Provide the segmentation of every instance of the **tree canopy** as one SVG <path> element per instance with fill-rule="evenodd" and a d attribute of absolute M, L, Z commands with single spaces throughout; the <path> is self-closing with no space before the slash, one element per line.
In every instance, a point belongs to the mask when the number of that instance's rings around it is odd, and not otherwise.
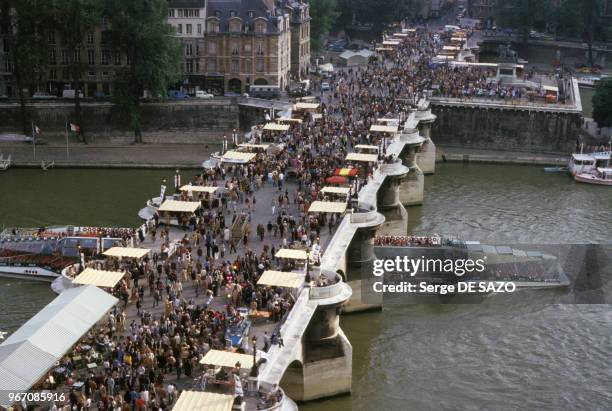
<path fill-rule="evenodd" d="M 612 78 L 604 78 L 599 82 L 592 100 L 593 104 L 593 117 L 599 127 L 612 127 Z"/>
<path fill-rule="evenodd" d="M 171 26 L 167 24 L 168 6 L 167 0 L 106 0 L 104 12 L 109 22 L 108 39 L 111 44 L 126 55 L 128 64 L 117 71 L 114 84 L 114 96 L 117 106 L 128 116 L 133 130 L 136 143 L 142 143 L 141 126 L 140 99 L 146 90 L 151 96 L 165 98 L 167 87 L 180 80 L 180 63 L 182 59 L 182 48 L 179 42 L 174 36 Z"/>
<path fill-rule="evenodd" d="M 531 29 L 540 30 L 545 30 L 547 26 L 552 21 L 550 12 L 552 8 L 552 4 L 550 0 L 497 0 L 496 7 L 496 16 L 499 22 L 502 26 L 514 28 L 518 30 L 523 41 L 527 42 L 529 38 L 529 33 Z"/>
<path fill-rule="evenodd" d="M 339 15 L 337 0 L 311 0 L 310 4 L 311 28 L 311 45 L 313 50 L 317 51 L 321 49 L 323 45 L 323 39 L 326 36 Z"/>

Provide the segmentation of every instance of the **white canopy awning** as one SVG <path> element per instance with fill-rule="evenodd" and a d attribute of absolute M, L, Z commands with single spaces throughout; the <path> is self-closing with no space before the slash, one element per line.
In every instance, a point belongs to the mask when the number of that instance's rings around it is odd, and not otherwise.
<path fill-rule="evenodd" d="M 147 255 L 151 250 L 143 248 L 119 247 L 113 247 L 102 253 L 106 256 L 113 257 L 122 257 L 135 258 L 140 259 Z"/>
<path fill-rule="evenodd" d="M 7 406 L 13 403 L 8 397 L 9 392 L 26 392 L 50 370 L 90 328 L 98 322 L 118 300 L 113 296 L 94 286 L 85 286 L 68 289 L 58 296 L 17 330 L 0 345 L 0 405 Z"/>
<path fill-rule="evenodd" d="M 396 133 L 398 129 L 398 127 L 396 126 L 375 124 L 370 127 L 370 132 L 377 132 Z"/>
<path fill-rule="evenodd" d="M 400 44 L 400 41 L 396 40 L 386 40 L 381 43 L 385 46 L 396 46 Z"/>
<path fill-rule="evenodd" d="M 252 160 L 256 157 L 255 153 L 242 152 L 236 151 L 228 151 L 222 156 L 221 160 L 222 162 L 239 163 L 247 163 Z"/>
<path fill-rule="evenodd" d="M 181 191 L 187 192 L 191 191 L 192 192 L 200 192 L 207 193 L 211 194 L 217 191 L 218 187 L 212 186 L 203 186 L 189 185 L 185 185 L 180 188 Z"/>
<path fill-rule="evenodd" d="M 374 150 L 379 151 L 379 146 L 373 145 L 369 145 L 359 144 L 355 146 L 355 149 L 362 150 Z"/>
<path fill-rule="evenodd" d="M 205 391 L 196 391 L 184 390 L 180 396 L 171 411 L 231 411 L 234 403 L 234 395 L 216 393 Z"/>
<path fill-rule="evenodd" d="M 341 194 L 348 195 L 350 192 L 350 187 L 341 187 L 331 186 L 327 186 L 320 189 L 321 193 L 326 193 Z"/>
<path fill-rule="evenodd" d="M 318 107 L 319 109 L 319 104 L 317 103 L 297 102 L 294 106 L 294 110 L 316 110 Z"/>
<path fill-rule="evenodd" d="M 346 209 L 348 205 L 344 202 L 317 201 L 313 201 L 310 206 L 308 212 L 313 212 L 336 213 L 343 213 Z"/>
<path fill-rule="evenodd" d="M 308 253 L 304 250 L 292 249 L 288 249 L 284 248 L 278 250 L 275 255 L 276 258 L 294 259 L 299 260 L 306 260 L 308 257 Z"/>
<path fill-rule="evenodd" d="M 376 120 L 378 124 L 379 123 L 384 124 L 394 123 L 398 124 L 399 123 L 399 119 L 395 118 L 380 118 Z"/>
<path fill-rule="evenodd" d="M 346 160 L 349 161 L 370 162 L 377 162 L 378 160 L 378 155 L 376 154 L 354 153 L 348 153 Z"/>
<path fill-rule="evenodd" d="M 160 213 L 164 211 L 171 212 L 176 212 L 193 213 L 200 207 L 201 203 L 199 202 L 182 201 L 172 200 L 165 200 L 159 208 Z"/>
<path fill-rule="evenodd" d="M 292 272 L 286 272 L 270 270 L 266 270 L 262 275 L 258 281 L 256 285 L 272 286 L 288 288 L 298 288 L 304 281 L 305 277 L 303 274 Z"/>
<path fill-rule="evenodd" d="M 73 284 L 92 285 L 103 288 L 114 288 L 124 276 L 125 272 L 97 270 L 91 268 L 87 268 L 73 280 Z"/>
<path fill-rule="evenodd" d="M 200 364 L 207 365 L 219 366 L 224 367 L 233 367 L 239 362 L 242 367 L 249 367 L 249 368 L 253 366 L 253 356 L 249 354 L 244 354 L 226 351 L 211 349 L 206 354 L 200 361 Z"/>
<path fill-rule="evenodd" d="M 303 122 L 301 119 L 295 118 L 281 118 L 283 117 L 275 119 L 278 122 L 282 122 L 297 123 L 299 124 Z"/>
<path fill-rule="evenodd" d="M 271 123 L 267 123 L 264 127 L 263 130 L 272 131 L 285 131 L 289 130 L 290 126 L 286 124 Z"/>

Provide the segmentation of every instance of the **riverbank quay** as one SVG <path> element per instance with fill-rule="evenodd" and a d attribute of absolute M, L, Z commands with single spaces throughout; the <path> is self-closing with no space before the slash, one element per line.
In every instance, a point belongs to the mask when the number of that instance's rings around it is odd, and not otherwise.
<path fill-rule="evenodd" d="M 512 151 L 490 150 L 484 150 L 460 147 L 455 147 L 443 146 L 437 145 L 439 150 L 437 153 L 436 162 L 441 163 L 450 162 L 473 163 L 496 164 L 504 164 L 548 166 L 567 166 L 569 158 L 569 154 L 566 155 L 561 153 L 557 154 L 535 153 Z"/>

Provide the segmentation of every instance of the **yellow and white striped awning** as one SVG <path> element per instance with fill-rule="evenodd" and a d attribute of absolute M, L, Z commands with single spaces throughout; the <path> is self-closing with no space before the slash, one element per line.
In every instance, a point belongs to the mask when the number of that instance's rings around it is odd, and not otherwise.
<path fill-rule="evenodd" d="M 306 260 L 308 257 L 308 253 L 304 250 L 292 249 L 288 249 L 284 248 L 278 250 L 275 255 L 276 258 L 294 259 L 299 260 Z"/>
<path fill-rule="evenodd" d="M 231 411 L 234 403 L 234 395 L 216 393 L 204 391 L 194 391 L 186 390 L 183 391 L 172 409 L 174 411 Z"/>
<path fill-rule="evenodd" d="M 244 152 L 234 151 L 228 151 L 222 156 L 221 161 L 224 162 L 243 163 L 247 163 L 252 160 L 256 157 L 255 153 Z"/>
<path fill-rule="evenodd" d="M 354 153 L 348 153 L 346 159 L 348 161 L 370 162 L 377 162 L 378 160 L 378 155 L 376 154 Z"/>
<path fill-rule="evenodd" d="M 73 280 L 73 284 L 92 285 L 103 288 L 114 288 L 124 276 L 124 272 L 96 270 L 91 268 L 87 268 Z"/>
<path fill-rule="evenodd" d="M 135 258 L 139 259 L 145 257 L 152 250 L 143 248 L 119 247 L 113 247 L 102 253 L 106 256 L 113 257 L 120 257 Z"/>
<path fill-rule="evenodd" d="M 272 131 L 285 131 L 289 130 L 290 126 L 286 124 L 271 123 L 267 123 L 264 127 L 263 130 Z"/>
<path fill-rule="evenodd" d="M 326 193 L 341 194 L 348 195 L 350 192 L 350 187 L 345 187 L 325 186 L 327 187 L 323 187 L 320 191 L 322 193 Z"/>
<path fill-rule="evenodd" d="M 192 213 L 196 211 L 200 207 L 201 203 L 199 202 L 182 201 L 172 200 L 165 200 L 159 208 L 160 213 L 164 211 L 171 212 L 177 212 Z"/>
<path fill-rule="evenodd" d="M 298 288 L 304 281 L 305 277 L 303 274 L 292 272 L 285 272 L 270 270 L 266 270 L 262 275 L 258 281 L 256 285 L 272 286 L 288 288 Z"/>
<path fill-rule="evenodd" d="M 189 185 L 185 185 L 180 188 L 181 191 L 187 192 L 191 191 L 192 192 L 200 192 L 207 193 L 211 194 L 217 191 L 218 187 L 212 186 L 201 186 Z"/>
<path fill-rule="evenodd" d="M 370 132 L 377 132 L 396 133 L 398 129 L 398 127 L 396 126 L 375 124 L 370 127 Z"/>
<path fill-rule="evenodd" d="M 347 203 L 343 202 L 319 201 L 314 201 L 310 206 L 308 212 L 313 212 L 336 213 L 343 213 L 347 207 Z"/>
<path fill-rule="evenodd" d="M 249 368 L 253 366 L 253 356 L 249 354 L 244 354 L 226 351 L 211 349 L 206 354 L 200 361 L 200 364 L 207 365 L 219 366 L 224 367 L 233 367 L 239 362 L 242 367 L 249 367 Z"/>

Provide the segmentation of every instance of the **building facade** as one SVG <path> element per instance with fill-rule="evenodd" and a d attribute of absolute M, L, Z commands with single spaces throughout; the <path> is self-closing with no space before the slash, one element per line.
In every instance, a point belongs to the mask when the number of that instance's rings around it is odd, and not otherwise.
<path fill-rule="evenodd" d="M 292 53 L 291 24 L 291 16 L 284 7 L 276 7 L 274 0 L 170 0 L 169 5 L 169 22 L 175 29 L 176 35 L 185 46 L 185 62 L 183 63 L 185 79 L 181 87 L 190 94 L 200 89 L 214 94 L 241 93 L 246 91 L 250 85 L 277 85 L 283 90 L 289 85 Z"/>
<path fill-rule="evenodd" d="M 308 75 L 310 68 L 310 4 L 303 1 L 288 0 L 280 4 L 290 13 L 291 39 L 291 74 L 294 79 L 299 80 Z"/>

